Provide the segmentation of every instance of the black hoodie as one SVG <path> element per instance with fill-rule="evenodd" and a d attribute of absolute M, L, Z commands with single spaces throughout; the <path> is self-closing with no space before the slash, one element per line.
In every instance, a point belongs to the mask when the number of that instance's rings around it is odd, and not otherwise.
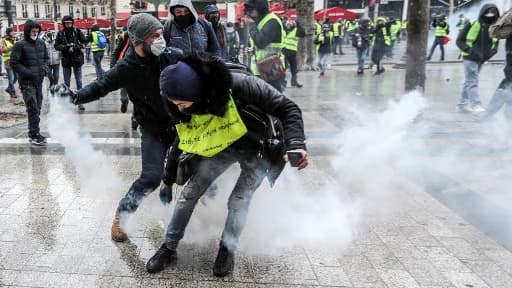
<path fill-rule="evenodd" d="M 466 42 L 468 33 L 471 29 L 473 23 L 466 22 L 464 27 L 458 35 L 456 43 L 459 49 L 469 54 L 469 55 L 462 57 L 467 60 L 471 60 L 480 63 L 484 63 L 496 54 L 498 48 L 498 44 L 497 42 L 496 47 L 492 48 L 492 39 L 489 35 L 488 29 L 490 25 L 485 23 L 483 20 L 484 15 L 489 8 L 494 8 L 498 11 L 497 5 L 492 4 L 486 4 L 482 6 L 479 15 L 479 19 L 476 21 L 479 21 L 481 26 L 480 32 L 477 38 L 473 43 L 473 47 L 469 47 Z M 499 17 L 499 12 L 495 17 L 494 23 Z"/>
<path fill-rule="evenodd" d="M 270 43 L 277 43 L 281 42 L 281 25 L 277 21 L 273 19 L 269 21 L 263 26 L 261 30 L 257 29 L 258 24 L 267 14 L 272 13 L 269 11 L 268 2 L 265 0 L 248 0 L 245 5 L 256 9 L 259 15 L 258 19 L 255 19 L 255 23 L 249 26 L 249 33 L 254 42 L 257 49 L 263 49 L 267 47 Z"/>
<path fill-rule="evenodd" d="M 18 76 L 19 80 L 21 84 L 29 82 L 36 83 L 42 82 L 48 70 L 49 57 L 47 51 L 44 41 L 38 38 L 35 40 L 30 39 L 30 31 L 35 28 L 37 28 L 41 31 L 40 25 L 34 20 L 28 20 L 25 22 L 24 35 L 24 39 L 16 43 L 13 48 L 10 62 L 11 66 Z"/>

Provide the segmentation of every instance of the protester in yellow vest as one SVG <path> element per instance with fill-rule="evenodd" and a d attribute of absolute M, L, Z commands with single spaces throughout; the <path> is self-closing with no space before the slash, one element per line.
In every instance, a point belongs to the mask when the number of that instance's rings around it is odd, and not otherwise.
<path fill-rule="evenodd" d="M 377 69 L 376 74 L 380 74 L 386 71 L 381 65 L 381 61 L 383 57 L 388 50 L 391 44 L 390 32 L 388 28 L 386 19 L 382 17 L 377 17 L 375 24 L 373 40 L 372 58 L 372 62 L 376 65 Z"/>
<path fill-rule="evenodd" d="M 343 55 L 342 41 L 343 35 L 343 30 L 342 19 L 338 18 L 336 22 L 332 25 L 333 34 L 334 38 L 334 46 L 333 50 L 335 55 L 339 55 L 337 54 Z M 339 54 L 338 52 L 339 49 Z"/>
<path fill-rule="evenodd" d="M 93 62 L 95 67 L 96 73 L 96 80 L 102 79 L 104 74 L 104 70 L 102 69 L 101 62 L 104 56 L 106 46 L 106 39 L 104 34 L 99 30 L 99 26 L 95 23 L 91 28 L 90 39 L 89 37 L 89 42 L 91 42 L 91 49 L 93 56 Z M 102 37 L 105 41 L 102 45 Z"/>
<path fill-rule="evenodd" d="M 178 147 L 182 152 L 177 153 L 177 158 L 182 159 L 187 158 L 193 172 L 184 179 L 185 183 L 175 207 L 163 244 L 147 263 L 146 268 L 149 273 L 156 273 L 162 271 L 177 258 L 177 248 L 198 201 L 215 179 L 220 176 L 234 164 L 239 163 L 241 171 L 227 203 L 228 212 L 217 255 L 213 268 L 213 274 L 218 277 L 223 277 L 233 272 L 235 252 L 246 221 L 251 198 L 266 176 L 272 186 L 285 166 L 285 155 L 297 156 L 289 159 L 291 164 L 301 169 L 308 167 L 308 156 L 306 149 L 303 122 L 300 107 L 261 79 L 241 73 L 231 73 L 220 59 L 203 55 L 191 55 L 164 69 L 160 77 L 160 91 L 175 119 L 182 119 L 176 126 L 179 137 L 171 149 Z M 281 136 L 277 145 L 277 138 L 269 139 L 268 121 L 275 123 L 282 123 Z M 176 174 L 182 175 L 180 168 Z"/>
<path fill-rule="evenodd" d="M 297 82 L 297 77 L 298 69 L 297 65 L 297 61 L 298 39 L 306 36 L 304 29 L 293 20 L 288 19 L 285 25 L 287 34 L 285 40 L 283 49 L 283 53 L 285 56 L 285 60 L 286 66 L 290 68 L 291 76 L 291 86 L 294 87 L 300 88 L 303 86 Z"/>
<path fill-rule="evenodd" d="M 456 43 L 458 47 L 462 52 L 465 79 L 459 101 L 456 107 L 456 112 L 463 113 L 480 113 L 485 111 L 481 104 L 478 89 L 478 78 L 482 64 L 486 62 L 497 53 L 498 45 L 498 39 L 490 37 L 489 32 L 489 26 L 496 22 L 499 17 L 499 11 L 496 5 L 492 4 L 487 4 L 482 6 L 479 14 L 479 18 L 471 23 L 467 23 L 458 36 Z"/>
<path fill-rule="evenodd" d="M 6 29 L 5 34 L 0 43 L 0 48 L 3 54 L 3 60 L 4 66 L 6 70 L 8 78 L 8 86 L 5 90 L 10 96 L 12 98 L 17 98 L 15 87 L 15 84 L 17 80 L 16 75 L 13 70 L 10 64 L 11 53 L 15 42 L 15 34 L 12 28 L 10 27 Z"/>
<path fill-rule="evenodd" d="M 317 46 L 318 56 L 318 65 L 320 69 L 320 77 L 324 77 L 327 66 L 327 61 L 329 56 L 333 51 L 333 38 L 334 40 L 333 32 L 331 32 L 328 24 L 324 24 L 322 33 L 317 36 L 314 42 Z"/>
<path fill-rule="evenodd" d="M 387 22 L 388 29 L 390 33 L 390 36 L 391 44 L 386 54 L 388 58 L 392 58 L 393 56 L 394 49 L 395 43 L 396 42 L 398 38 L 398 34 L 400 30 L 400 21 L 393 18 L 389 18 L 391 19 Z"/>
<path fill-rule="evenodd" d="M 431 47 L 429 55 L 427 57 L 427 61 L 431 61 L 430 60 L 437 46 L 440 46 L 441 54 L 441 56 L 440 61 L 444 61 L 445 56 L 444 45 L 445 37 L 450 33 L 449 26 L 444 15 L 440 15 L 440 16 L 435 18 L 433 21 L 432 26 L 435 30 L 435 39 Z"/>
<path fill-rule="evenodd" d="M 251 70 L 256 75 L 260 75 L 258 69 L 257 62 L 269 57 L 276 55 L 284 61 L 284 57 L 282 54 L 282 49 L 286 33 L 279 17 L 269 11 L 268 1 L 264 0 L 247 0 L 244 6 L 245 18 L 245 22 L 248 26 L 252 51 Z M 269 83 L 281 92 L 284 91 L 286 84 L 285 75 L 284 73 L 276 80 L 270 81 Z"/>

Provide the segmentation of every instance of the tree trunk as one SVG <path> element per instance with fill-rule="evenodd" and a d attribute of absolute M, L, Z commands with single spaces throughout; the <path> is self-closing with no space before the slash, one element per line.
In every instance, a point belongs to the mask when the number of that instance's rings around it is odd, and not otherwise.
<path fill-rule="evenodd" d="M 112 53 L 115 49 L 116 41 L 116 0 L 110 0 L 110 4 L 111 20 L 111 37 L 110 50 Z"/>
<path fill-rule="evenodd" d="M 409 5 L 409 23 L 407 32 L 406 67 L 405 87 L 406 91 L 418 90 L 423 91 L 425 87 L 426 71 L 425 72 L 426 62 L 426 58 L 428 38 L 428 24 L 429 16 L 430 0 L 410 0 Z"/>
<path fill-rule="evenodd" d="M 309 70 L 314 70 L 315 49 L 314 48 L 313 41 L 315 30 L 313 15 L 314 11 L 314 0 L 297 0 L 297 23 L 305 29 L 306 35 L 304 38 L 300 38 L 299 41 L 297 56 L 298 68 L 304 67 Z M 304 62 L 306 63 L 304 66 Z"/>

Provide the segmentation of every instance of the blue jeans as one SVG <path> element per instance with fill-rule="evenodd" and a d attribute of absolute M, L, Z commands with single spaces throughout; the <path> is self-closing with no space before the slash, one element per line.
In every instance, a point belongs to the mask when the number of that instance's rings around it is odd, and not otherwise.
<path fill-rule="evenodd" d="M 329 56 L 329 53 L 324 53 L 326 54 L 319 54 L 318 65 L 320 69 L 321 72 L 324 73 L 326 69 L 326 63 Z"/>
<path fill-rule="evenodd" d="M 72 68 L 73 70 L 76 82 L 76 89 L 78 90 L 82 88 L 82 66 L 72 66 L 70 67 L 62 66 L 63 70 L 64 82 L 70 88 L 71 71 Z"/>
<path fill-rule="evenodd" d="M 16 74 L 14 72 L 12 68 L 7 68 L 6 71 L 7 71 L 8 83 L 8 89 L 7 87 L 8 93 L 15 93 L 16 89 L 15 88 L 15 84 L 17 80 Z"/>
<path fill-rule="evenodd" d="M 191 217 L 196 204 L 216 178 L 226 171 L 231 165 L 237 162 L 240 164 L 241 172 L 228 200 L 228 213 L 221 239 L 224 245 L 231 251 L 235 251 L 238 244 L 238 241 L 246 222 L 249 207 L 253 194 L 260 185 L 266 175 L 265 170 L 269 163 L 264 159 L 258 158 L 257 153 L 253 151 L 242 151 L 232 148 L 228 148 L 211 158 L 203 158 L 197 168 L 197 173 L 193 175 L 185 186 L 176 204 L 172 218 L 167 229 L 165 243 L 168 249 L 176 250 L 179 242 L 183 238 L 186 227 Z"/>
<path fill-rule="evenodd" d="M 364 48 L 361 48 L 357 49 L 358 65 L 358 70 L 363 70 L 364 68 L 365 61 L 367 54 L 368 47 Z"/>
<path fill-rule="evenodd" d="M 104 51 L 96 51 L 98 52 L 93 52 L 93 57 L 96 74 L 96 80 L 99 80 L 103 78 L 104 72 L 104 71 L 101 66 L 101 62 L 104 56 Z"/>
<path fill-rule="evenodd" d="M 470 104 L 471 105 L 475 105 L 480 104 L 480 99 L 478 91 L 478 79 L 482 64 L 469 60 L 464 60 L 464 69 L 465 79 L 462 90 L 459 100 L 458 105 L 463 106 Z"/>
<path fill-rule="evenodd" d="M 143 199 L 157 188 L 158 188 L 162 179 L 164 171 L 164 162 L 166 155 L 166 153 L 170 145 L 163 142 L 148 131 L 148 130 L 141 126 L 140 128 L 141 136 L 141 152 L 142 168 L 140 177 L 132 184 L 124 198 L 120 200 L 118 207 L 119 213 L 131 213 L 135 212 Z"/>

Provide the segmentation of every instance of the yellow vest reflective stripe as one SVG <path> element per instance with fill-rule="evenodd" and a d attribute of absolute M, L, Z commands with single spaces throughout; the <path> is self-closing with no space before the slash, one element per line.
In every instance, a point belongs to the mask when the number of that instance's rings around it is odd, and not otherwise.
<path fill-rule="evenodd" d="M 481 30 L 481 26 L 479 21 L 475 20 L 471 25 L 471 27 L 466 37 L 466 45 L 469 47 L 473 47 L 474 42 L 475 42 L 479 35 Z M 491 49 L 495 49 L 499 40 L 496 38 L 491 38 L 492 40 L 492 44 Z M 467 56 L 470 54 L 466 52 L 461 52 L 462 57 L 463 56 Z"/>
<path fill-rule="evenodd" d="M 298 45 L 298 38 L 296 35 L 297 29 L 296 27 L 290 31 L 287 35 L 284 42 L 284 48 L 291 51 L 297 51 Z"/>
<path fill-rule="evenodd" d="M 384 27 L 381 28 L 381 29 L 383 32 L 384 41 L 387 46 L 390 46 L 391 44 L 391 39 L 387 32 L 387 29 Z M 373 43 L 375 46 L 376 34 L 377 34 L 376 32 L 373 38 Z"/>
<path fill-rule="evenodd" d="M 436 27 L 435 32 L 435 36 L 438 37 L 445 37 L 447 34 L 448 27 L 449 27 L 447 23 L 445 27 L 437 26 Z"/>
<path fill-rule="evenodd" d="M 340 35 L 340 30 L 341 24 L 337 22 L 336 21 L 333 25 L 333 31 L 334 37 L 339 37 Z"/>
<path fill-rule="evenodd" d="M 333 43 L 333 32 L 329 32 L 329 39 L 331 46 L 331 50 L 333 47 L 332 48 Z M 317 50 L 317 54 L 318 52 L 321 44 L 317 44 L 316 48 Z M 317 37 L 317 41 L 319 39 L 321 35 L 318 35 Z"/>
<path fill-rule="evenodd" d="M 467 19 L 465 18 L 461 18 L 460 23 L 457 27 L 460 32 L 464 27 L 466 23 Z"/>
<path fill-rule="evenodd" d="M 259 75 L 259 72 L 257 68 L 256 62 L 264 59 L 270 56 L 275 55 L 282 57 L 281 53 L 286 35 L 286 33 L 279 17 L 278 17 L 273 13 L 269 13 L 258 23 L 257 28 L 260 32 L 266 24 L 271 20 L 276 20 L 280 27 L 281 31 L 281 42 L 275 42 L 268 44 L 265 48 L 261 49 L 257 49 L 252 38 L 250 40 L 250 45 L 257 51 L 253 55 L 253 61 L 251 61 L 251 69 L 255 75 Z M 284 57 L 282 60 L 284 61 Z"/>
<path fill-rule="evenodd" d="M 106 49 L 104 48 L 100 48 L 97 46 L 98 40 L 98 31 L 94 31 L 93 30 L 92 35 L 93 40 L 91 46 L 91 51 L 94 52 L 99 51 L 103 51 Z"/>
<path fill-rule="evenodd" d="M 4 38 L 3 40 L 5 44 L 6 48 L 11 48 L 11 50 L 2 54 L 3 60 L 5 62 L 9 61 L 11 57 L 12 48 L 14 45 L 14 41 L 8 40 Z"/>
<path fill-rule="evenodd" d="M 243 137 L 248 131 L 239 114 L 233 99 L 231 96 L 227 104 L 227 109 L 223 117 L 210 114 L 192 115 L 190 122 L 177 124 L 176 128 L 180 141 L 178 147 L 185 153 L 195 154 L 205 157 L 212 157 L 223 151 L 233 143 Z"/>
<path fill-rule="evenodd" d="M 395 24 L 391 25 L 390 29 L 391 31 L 391 38 L 392 40 L 396 40 L 397 36 L 397 35 L 400 30 L 401 25 L 399 21 L 398 20 Z"/>

